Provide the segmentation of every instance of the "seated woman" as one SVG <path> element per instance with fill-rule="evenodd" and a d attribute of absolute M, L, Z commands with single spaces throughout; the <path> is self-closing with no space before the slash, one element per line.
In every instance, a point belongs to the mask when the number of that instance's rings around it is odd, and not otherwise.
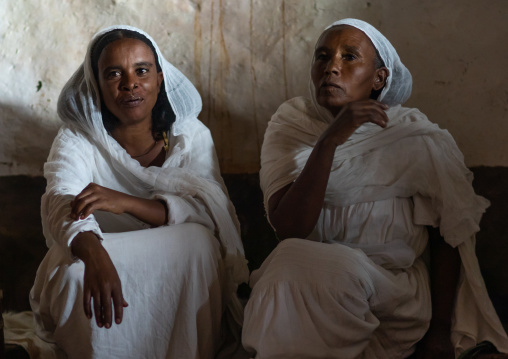
<path fill-rule="evenodd" d="M 58 102 L 58 113 L 64 123 L 54 142 L 44 170 L 47 187 L 42 199 L 42 217 L 44 232 L 49 250 L 40 267 L 30 297 L 38 335 L 45 340 L 56 344 L 71 358 L 213 358 L 224 338 L 221 324 L 225 313 L 241 323 L 242 310 L 235 295 L 237 284 L 248 279 L 238 223 L 220 174 L 212 140 L 209 131 L 196 117 L 201 109 L 201 97 L 188 79 L 164 59 L 155 42 L 143 31 L 127 26 L 114 26 L 96 34 L 89 45 L 85 60 L 63 89 Z"/>
<path fill-rule="evenodd" d="M 251 277 L 252 294 L 246 307 L 243 334 L 244 347 L 258 358 L 406 358 L 414 353 L 417 345 L 419 358 L 452 358 L 481 341 L 490 341 L 501 351 L 508 351 L 508 339 L 488 297 L 475 255 L 475 233 L 488 201 L 474 194 L 471 184 L 472 175 L 463 163 L 463 157 L 449 133 L 428 121 L 424 114 L 415 109 L 400 107 L 410 96 L 412 79 L 390 42 L 372 26 L 360 20 L 346 19 L 334 23 L 323 32 L 316 44 L 311 71 L 311 99 L 300 97 L 285 102 L 272 117 L 265 135 L 261 157 L 261 183 L 269 220 L 282 241 Z M 423 255 L 429 241 L 430 251 L 428 262 Z"/>

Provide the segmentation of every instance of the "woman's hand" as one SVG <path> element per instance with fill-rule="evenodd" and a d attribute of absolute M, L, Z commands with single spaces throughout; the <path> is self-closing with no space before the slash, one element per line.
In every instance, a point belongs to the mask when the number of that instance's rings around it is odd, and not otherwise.
<path fill-rule="evenodd" d="M 345 105 L 341 110 L 325 132 L 320 136 L 320 141 L 330 142 L 336 147 L 346 142 L 349 137 L 362 125 L 367 122 L 371 122 L 385 128 L 388 121 L 388 118 L 385 112 L 388 108 L 388 106 L 377 101 L 373 100 L 365 100 L 361 101 L 351 102 Z"/>
<path fill-rule="evenodd" d="M 110 328 L 112 324 L 113 310 L 116 324 L 121 324 L 123 317 L 123 308 L 129 306 L 123 297 L 121 283 L 115 267 L 106 251 L 102 246 L 98 238 L 91 232 L 80 232 L 73 240 L 71 244 L 71 249 L 74 254 L 83 261 L 85 266 L 83 294 L 83 305 L 85 314 L 90 320 L 95 313 L 96 324 L 100 327 Z M 92 309 L 92 300 L 93 302 L 93 312 Z"/>
<path fill-rule="evenodd" d="M 91 183 L 80 192 L 71 203 L 71 211 L 70 215 L 73 220 L 85 219 L 95 211 L 100 210 L 110 212 L 116 214 L 128 213 L 140 220 L 155 227 L 166 224 L 168 216 L 168 210 L 164 201 L 153 199 L 147 199 L 133 196 L 101 186 L 95 183 Z"/>
<path fill-rule="evenodd" d="M 71 203 L 71 218 L 75 220 L 87 218 L 90 215 L 96 210 L 101 210 L 117 214 L 121 214 L 125 212 L 126 203 L 129 199 L 130 196 L 124 193 L 120 192 L 98 185 L 94 183 L 91 183 L 80 192 Z"/>

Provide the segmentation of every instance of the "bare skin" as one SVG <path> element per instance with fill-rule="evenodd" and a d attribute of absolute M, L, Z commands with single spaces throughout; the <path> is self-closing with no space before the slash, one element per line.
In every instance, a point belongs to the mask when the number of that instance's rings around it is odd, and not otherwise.
<path fill-rule="evenodd" d="M 112 113 L 118 118 L 120 123 L 113 131 L 112 135 L 127 152 L 143 166 L 161 166 L 165 158 L 162 141 L 155 141 L 153 137 L 151 112 L 156 102 L 162 81 L 162 73 L 157 73 L 154 55 L 149 47 L 140 40 L 132 39 L 122 39 L 113 42 L 105 47 L 100 56 L 98 65 L 99 71 L 98 78 L 103 102 Z M 123 297 L 121 282 L 113 262 L 95 234 L 91 232 L 80 232 L 71 242 L 71 252 L 85 263 L 83 308 L 86 315 L 90 320 L 94 314 L 98 327 L 110 328 L 113 323 L 120 324 L 123 318 L 123 309 L 129 305 Z M 128 213 L 154 227 L 166 224 L 167 212 L 166 205 L 160 201 L 136 197 L 104 187 L 91 182 L 75 198 L 71 203 L 70 217 L 75 220 L 85 219 L 97 210 L 107 211 L 116 214 Z"/>
<path fill-rule="evenodd" d="M 326 31 L 317 43 L 311 75 L 316 91 L 316 98 L 319 104 L 328 109 L 336 118 L 319 138 L 302 171 L 296 180 L 273 194 L 268 203 L 268 214 L 271 222 L 281 240 L 292 237 L 307 238 L 314 228 L 321 212 L 335 152 L 360 126 L 369 122 L 385 128 L 389 119 L 386 114 L 387 106 L 369 98 L 372 91 L 382 89 L 389 73 L 385 67 L 375 68 L 375 50 L 369 39 L 360 30 L 347 26 L 337 26 Z M 452 311 L 460 265 L 460 258 L 457 251 L 444 242 L 436 230 L 430 230 L 432 265 L 431 269 L 433 314 L 430 327 L 426 335 L 419 345 L 418 359 L 437 358 L 443 359 L 454 358 L 450 337 Z"/>

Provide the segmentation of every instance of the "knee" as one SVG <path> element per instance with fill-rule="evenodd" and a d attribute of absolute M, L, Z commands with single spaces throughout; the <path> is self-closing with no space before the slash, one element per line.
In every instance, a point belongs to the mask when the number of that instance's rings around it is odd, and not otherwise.
<path fill-rule="evenodd" d="M 301 239 L 287 239 L 279 244 L 263 269 L 265 280 L 278 282 L 283 281 L 317 284 L 327 287 L 340 288 L 353 284 L 362 287 L 368 292 L 372 292 L 372 278 L 367 265 L 368 257 L 362 252 L 340 244 L 332 244 L 313 242 Z"/>
<path fill-rule="evenodd" d="M 178 236 L 179 248 L 180 249 L 176 255 L 181 258 L 185 258 L 187 263 L 191 263 L 195 266 L 203 266 L 208 267 L 211 265 L 216 266 L 218 261 L 221 256 L 220 251 L 220 245 L 219 241 L 210 230 L 202 225 L 194 223 L 186 223 L 179 226 L 182 234 Z"/>

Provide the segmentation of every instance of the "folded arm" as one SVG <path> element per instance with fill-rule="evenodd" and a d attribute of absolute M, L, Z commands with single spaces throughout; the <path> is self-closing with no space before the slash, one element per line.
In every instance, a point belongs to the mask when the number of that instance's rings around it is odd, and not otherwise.
<path fill-rule="evenodd" d="M 75 220 L 86 218 L 96 210 L 101 210 L 110 212 L 116 214 L 128 213 L 140 220 L 155 227 L 166 224 L 167 220 L 167 208 L 165 202 L 155 199 L 147 199 L 133 196 L 104 187 L 94 183 L 91 183 L 80 192 L 71 203 L 71 218 Z"/>
<path fill-rule="evenodd" d="M 314 228 L 323 206 L 326 190 L 336 148 L 341 145 L 362 125 L 368 121 L 382 127 L 386 126 L 388 118 L 385 112 L 387 106 L 373 100 L 367 100 L 350 103 L 344 106 L 335 119 L 320 137 L 313 149 L 302 171 L 296 180 L 278 191 L 270 197 L 268 207 L 270 222 L 274 227 L 280 239 L 284 239 L 292 237 L 306 238 Z"/>

